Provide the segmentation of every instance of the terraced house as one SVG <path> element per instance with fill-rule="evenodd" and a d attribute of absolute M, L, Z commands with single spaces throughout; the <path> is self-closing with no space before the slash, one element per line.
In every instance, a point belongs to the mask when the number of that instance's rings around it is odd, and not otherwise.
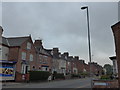
<path fill-rule="evenodd" d="M 37 54 L 36 59 L 36 65 L 37 63 L 36 67 L 38 71 L 46 71 L 53 72 L 51 71 L 52 65 L 52 56 L 47 49 L 44 48 L 42 44 L 42 40 L 35 40 L 34 44 L 36 51 L 36 56 Z"/>

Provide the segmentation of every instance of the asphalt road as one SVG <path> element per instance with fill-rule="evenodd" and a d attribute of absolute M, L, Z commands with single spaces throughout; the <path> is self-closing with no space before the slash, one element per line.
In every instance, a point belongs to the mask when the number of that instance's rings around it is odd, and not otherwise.
<path fill-rule="evenodd" d="M 4 88 L 90 88 L 90 78 L 84 78 L 82 79 L 77 79 L 63 80 L 57 81 L 45 82 L 31 83 L 23 83 L 15 85 L 14 84 L 12 85 L 8 85 L 1 87 Z"/>

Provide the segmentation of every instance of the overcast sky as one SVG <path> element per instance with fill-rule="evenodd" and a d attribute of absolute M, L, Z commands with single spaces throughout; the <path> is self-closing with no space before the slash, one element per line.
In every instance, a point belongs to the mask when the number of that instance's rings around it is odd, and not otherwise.
<path fill-rule="evenodd" d="M 87 34 L 87 25 L 86 10 L 81 10 L 80 8 L 81 6 L 85 6 L 87 5 L 89 7 L 90 23 L 91 38 L 92 52 L 92 61 L 97 62 L 101 65 L 108 63 L 112 64 L 110 60 L 109 61 L 109 56 L 115 55 L 114 41 L 112 32 L 111 27 L 111 25 L 115 24 L 118 20 L 118 9 L 117 2 L 81 2 L 66 2 L 60 3 L 56 2 L 37 2 L 39 3 L 31 2 L 23 2 L 11 3 L 13 2 L 5 3 L 6 2 L 2 3 L 2 25 L 4 29 L 4 33 L 3 35 L 7 37 L 20 36 L 25 36 L 31 34 L 33 39 L 34 40 L 39 38 L 43 40 L 43 44 L 45 48 L 49 49 L 55 47 L 59 47 L 61 53 L 66 52 L 66 51 L 70 53 L 70 55 L 74 56 L 78 56 L 83 59 L 84 59 L 87 64 L 88 60 L 88 55 Z"/>

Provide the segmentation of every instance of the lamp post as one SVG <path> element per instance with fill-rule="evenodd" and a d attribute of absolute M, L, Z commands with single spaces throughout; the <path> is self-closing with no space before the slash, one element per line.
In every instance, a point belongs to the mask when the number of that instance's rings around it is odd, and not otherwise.
<path fill-rule="evenodd" d="M 87 19 L 88 31 L 88 46 L 89 56 L 90 68 L 90 72 L 91 84 L 91 89 L 92 87 L 92 74 L 91 70 L 92 72 L 91 67 L 91 44 L 90 33 L 89 20 L 89 15 L 88 6 L 84 6 L 86 7 L 81 7 L 82 11 L 83 10 L 87 9 Z"/>

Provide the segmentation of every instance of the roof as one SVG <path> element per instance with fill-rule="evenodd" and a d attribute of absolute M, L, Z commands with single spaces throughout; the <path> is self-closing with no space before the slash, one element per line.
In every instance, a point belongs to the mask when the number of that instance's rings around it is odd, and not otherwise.
<path fill-rule="evenodd" d="M 44 49 L 47 53 L 48 55 L 52 57 L 51 53 L 52 49 L 45 49 L 44 47 Z"/>
<path fill-rule="evenodd" d="M 30 36 L 27 36 L 23 37 L 12 37 L 8 38 L 2 37 L 2 42 L 4 45 L 11 46 L 21 46 L 22 42 L 23 43 L 30 38 Z"/>
<path fill-rule="evenodd" d="M 7 45 L 5 46 L 9 46 L 5 37 L 2 37 L 2 44 Z"/>

